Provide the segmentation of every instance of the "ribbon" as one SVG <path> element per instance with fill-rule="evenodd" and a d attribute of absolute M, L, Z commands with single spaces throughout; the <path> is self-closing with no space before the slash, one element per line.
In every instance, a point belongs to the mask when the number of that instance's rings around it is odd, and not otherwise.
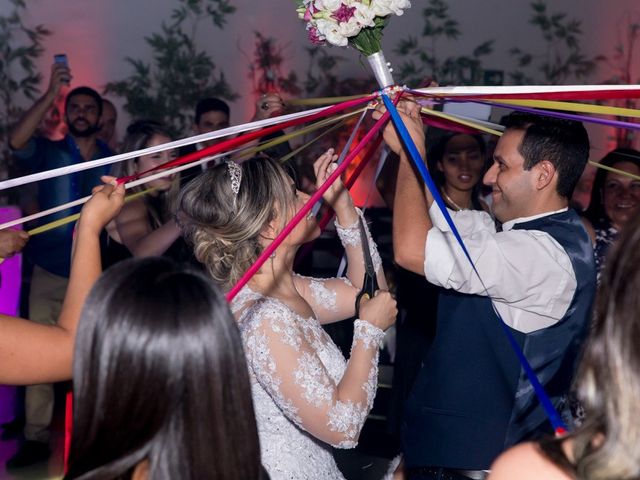
<path fill-rule="evenodd" d="M 344 185 L 347 190 L 351 189 L 381 143 L 382 141 L 382 136 L 378 136 L 369 147 L 363 156 L 363 157 L 347 180 L 346 180 Z M 332 210 L 327 210 L 323 215 L 318 223 L 320 230 L 324 231 L 331 220 L 334 218 L 335 214 Z M 306 243 L 296 258 L 296 265 L 303 261 L 313 249 L 313 243 Z"/>
<path fill-rule="evenodd" d="M 286 104 L 297 106 L 329 105 L 366 97 L 368 95 L 363 95 L 342 96 L 336 97 L 328 97 L 306 98 L 288 100 Z"/>
<path fill-rule="evenodd" d="M 463 251 L 473 270 L 479 279 L 484 288 L 488 298 L 491 299 L 487 289 L 464 243 L 428 170 L 420 154 L 393 103 L 388 96 L 383 94 L 382 98 L 401 139 L 407 149 L 414 164 L 417 168 L 448 224 L 453 234 Z M 521 349 L 504 321 L 495 307 L 492 300 L 492 305 L 495 313 L 498 317 L 509 342 L 517 356 L 525 373 L 557 434 L 562 434 L 567 430 L 565 425 L 542 386 Z"/>
<path fill-rule="evenodd" d="M 328 110 L 330 106 L 317 109 L 289 114 L 227 128 L 171 142 L 156 146 L 90 161 L 85 161 L 71 165 L 2 181 L 0 185 L 1 190 L 73 173 L 132 159 L 140 156 L 164 151 L 170 149 L 175 149 L 184 146 L 237 134 L 242 132 L 275 124 L 292 119 L 301 119 Z"/>
<path fill-rule="evenodd" d="M 572 102 L 551 101 L 543 100 L 516 100 L 516 99 L 505 101 L 493 99 L 493 102 L 503 104 L 506 106 L 513 105 L 563 111 L 589 113 L 593 114 L 606 115 L 625 117 L 640 117 L 640 110 L 628 108 L 601 105 L 587 104 Z"/>
<path fill-rule="evenodd" d="M 420 110 L 422 113 L 445 120 L 445 121 L 450 122 L 468 127 L 475 131 L 479 131 L 487 133 L 494 135 L 501 135 L 501 131 L 488 127 L 484 125 L 479 122 L 467 119 L 460 116 L 445 113 L 429 109 L 424 108 Z"/>
<path fill-rule="evenodd" d="M 624 121 L 609 119 L 588 116 L 561 112 L 557 112 L 515 105 L 511 105 L 509 108 L 517 111 L 556 118 L 574 121 L 592 123 L 618 128 L 633 130 L 640 130 L 640 123 L 635 123 Z M 489 101 L 473 100 L 472 98 L 471 102 L 497 107 L 503 107 L 505 105 Z"/>
<path fill-rule="evenodd" d="M 492 87 L 480 86 L 434 87 L 415 89 L 413 93 L 429 97 L 454 98 L 458 100 L 473 99 L 492 99 L 565 100 L 602 100 L 636 98 L 640 98 L 640 85 L 556 85 L 554 86 L 496 86 Z"/>
<path fill-rule="evenodd" d="M 311 197 L 307 203 L 302 207 L 274 240 L 265 248 L 256 261 L 239 280 L 236 284 L 227 294 L 226 298 L 229 303 L 261 267 L 301 220 L 310 212 L 313 206 L 322 196 L 335 180 L 339 178 L 346 169 L 362 150 L 382 128 L 389 118 L 388 112 L 381 117 L 371 129 L 356 146 L 353 151 L 349 154 L 343 163 L 339 165 L 324 183 Z"/>
<path fill-rule="evenodd" d="M 297 137 L 311 133 L 312 133 L 326 126 L 335 125 L 327 131 L 331 131 L 334 130 L 345 123 L 344 122 L 351 117 L 360 113 L 366 111 L 366 107 L 341 115 L 322 120 L 303 128 L 282 135 L 263 143 L 256 147 L 246 148 L 242 154 L 248 156 L 252 156 L 257 153 L 279 145 Z M 287 159 L 293 155 L 287 154 Z"/>
<path fill-rule="evenodd" d="M 374 99 L 374 95 L 373 95 L 345 102 L 325 108 L 313 114 L 301 118 L 285 121 L 269 127 L 251 132 L 242 135 L 205 148 L 145 171 L 132 176 L 122 178 L 117 181 L 123 183 L 140 177 L 159 170 L 163 170 L 174 166 L 189 163 L 207 156 L 216 155 L 237 147 L 253 140 L 287 128 L 335 114 L 351 108 L 357 107 Z"/>

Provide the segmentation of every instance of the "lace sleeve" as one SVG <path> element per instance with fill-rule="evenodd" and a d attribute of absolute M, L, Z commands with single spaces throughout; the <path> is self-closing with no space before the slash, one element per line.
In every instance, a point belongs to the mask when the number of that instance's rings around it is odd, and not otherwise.
<path fill-rule="evenodd" d="M 347 252 L 349 263 L 356 260 L 364 266 L 364 262 L 361 243 L 361 236 L 359 226 L 359 220 L 350 225 L 345 227 L 340 225 L 336 219 L 335 224 L 336 230 L 343 246 Z M 373 240 L 367 223 L 361 210 L 357 208 L 358 216 L 363 219 L 374 268 L 377 273 L 382 272 L 382 262 L 376 244 Z"/>
<path fill-rule="evenodd" d="M 313 310 L 315 315 L 320 323 L 324 324 L 343 320 L 355 316 L 355 300 L 360 290 L 352 285 L 349 279 L 345 277 L 341 278 L 321 279 L 294 275 L 294 282 L 298 291 L 301 295 L 309 304 Z"/>
<path fill-rule="evenodd" d="M 351 448 L 355 446 L 366 417 L 372 406 L 377 384 L 378 354 L 383 332 L 364 321 L 356 320 L 352 354 L 343 375 L 337 375 L 333 368 L 330 372 L 319 356 L 320 351 L 328 349 L 329 337 L 324 340 L 317 335 L 310 335 L 305 330 L 304 322 L 284 305 L 277 302 L 266 302 L 249 314 L 255 317 L 243 330 L 247 360 L 257 380 L 287 417 L 315 437 L 336 447 Z"/>
<path fill-rule="evenodd" d="M 346 319 L 355 316 L 355 300 L 362 286 L 365 270 L 359 223 L 355 222 L 347 227 L 342 227 L 336 220 L 336 229 L 347 254 L 348 266 L 346 278 L 318 279 L 296 275 L 294 279 L 297 290 L 310 305 L 319 321 L 324 324 Z M 380 288 L 386 290 L 387 286 L 382 267 L 382 263 L 375 243 L 365 222 L 365 228 L 372 259 Z M 356 209 L 359 216 L 363 219 L 361 210 Z"/>

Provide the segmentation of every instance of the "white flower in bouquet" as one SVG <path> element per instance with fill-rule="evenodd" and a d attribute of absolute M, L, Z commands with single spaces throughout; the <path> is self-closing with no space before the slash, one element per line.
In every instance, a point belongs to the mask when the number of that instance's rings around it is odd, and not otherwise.
<path fill-rule="evenodd" d="M 375 19 L 376 15 L 373 9 L 369 5 L 365 5 L 361 3 L 356 3 L 355 6 L 354 17 L 358 23 L 360 25 L 364 27 L 375 27 Z"/>
<path fill-rule="evenodd" d="M 402 15 L 404 9 L 410 8 L 410 0 L 296 0 L 298 16 L 306 22 L 309 39 L 315 44 L 320 44 L 326 41 L 332 45 L 343 46 L 350 44 L 364 54 L 368 56 L 381 51 L 381 43 L 382 31 L 390 14 Z"/>
<path fill-rule="evenodd" d="M 411 5 L 409 0 L 371 0 L 370 8 L 374 11 L 376 17 L 377 16 L 384 17 L 393 14 L 399 16 L 403 14 L 403 10 L 410 8 Z"/>
<path fill-rule="evenodd" d="M 347 22 L 343 22 L 339 24 L 339 33 L 345 37 L 352 37 L 358 34 L 362 27 L 354 16 Z"/>
<path fill-rule="evenodd" d="M 314 5 L 317 10 L 324 11 L 332 12 L 339 9 L 343 3 L 348 3 L 341 0 L 315 0 Z"/>
<path fill-rule="evenodd" d="M 333 45 L 340 46 L 348 46 L 348 38 L 341 34 L 339 24 L 335 21 L 323 19 L 318 19 L 316 23 L 317 28 L 319 33 L 326 38 L 326 41 Z"/>

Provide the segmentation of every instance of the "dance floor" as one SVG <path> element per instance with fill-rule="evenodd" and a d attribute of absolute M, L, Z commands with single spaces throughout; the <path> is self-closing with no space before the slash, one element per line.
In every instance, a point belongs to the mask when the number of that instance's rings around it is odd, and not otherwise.
<path fill-rule="evenodd" d="M 19 445 L 18 439 L 0 440 L 0 479 L 15 480 L 21 479 L 28 480 L 39 480 L 61 476 L 62 471 L 63 433 L 64 417 L 63 410 L 58 399 L 63 398 L 57 394 L 56 399 L 59 405 L 55 407 L 52 429 L 52 439 L 51 444 L 53 452 L 48 463 L 32 466 L 14 474 L 9 474 L 6 470 L 5 462 L 15 454 Z M 0 424 L 8 422 L 14 419 L 17 394 L 17 389 L 13 387 L 0 386 Z"/>

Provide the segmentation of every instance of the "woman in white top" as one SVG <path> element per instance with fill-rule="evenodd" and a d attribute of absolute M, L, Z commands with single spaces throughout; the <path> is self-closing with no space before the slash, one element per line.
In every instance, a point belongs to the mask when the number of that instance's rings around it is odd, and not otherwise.
<path fill-rule="evenodd" d="M 333 459 L 329 445 L 341 448 L 353 448 L 372 405 L 377 386 L 378 356 L 384 331 L 395 322 L 396 306 L 388 291 L 379 291 L 372 300 L 360 302 L 359 318 L 354 322 L 354 336 L 350 358 L 347 362 L 320 325 L 349 318 L 355 315 L 356 298 L 363 283 L 365 268 L 359 224 L 361 214 L 354 206 L 348 192 L 338 180 L 323 196 L 337 214 L 336 226 L 348 258 L 347 277 L 330 279 L 304 278 L 293 273 L 294 257 L 299 246 L 317 237 L 320 232 L 314 217 L 310 215 L 299 224 L 235 299 L 232 306 L 242 334 L 252 382 L 252 389 L 260 439 L 263 464 L 273 480 L 288 478 L 338 479 L 343 478 Z M 230 289 L 309 197 L 296 189 L 294 183 L 277 163 L 267 159 L 255 158 L 239 164 L 226 162 L 204 173 L 184 188 L 179 201 L 180 216 L 186 235 L 194 245 L 196 257 L 207 266 L 214 279 L 225 289 Z M 314 165 L 318 185 L 324 182 L 335 168 L 333 150 L 328 150 Z M 387 289 L 376 245 L 366 233 L 381 290 Z"/>

